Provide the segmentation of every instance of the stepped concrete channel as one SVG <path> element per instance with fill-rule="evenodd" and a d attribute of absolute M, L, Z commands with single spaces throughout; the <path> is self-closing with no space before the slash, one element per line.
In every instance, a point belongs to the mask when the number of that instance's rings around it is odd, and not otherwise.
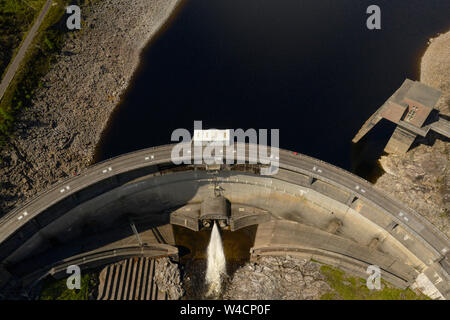
<path fill-rule="evenodd" d="M 230 204 L 231 220 L 236 228 L 258 224 L 250 259 L 265 255 L 290 255 L 314 259 L 340 268 L 365 278 L 368 265 L 379 265 L 383 278 L 399 288 L 416 287 L 435 299 L 450 299 L 450 243 L 448 238 L 419 214 L 391 197 L 368 182 L 346 171 L 311 157 L 280 149 L 278 154 L 279 170 L 274 176 L 261 175 L 261 169 L 271 158 L 251 159 L 249 149 L 258 145 L 235 144 L 234 158 L 248 164 L 208 165 L 209 161 L 225 156 L 225 149 L 209 158 L 197 158 L 193 151 L 184 156 L 184 160 L 192 160 L 192 164 L 175 165 L 171 158 L 172 145 L 151 148 L 120 156 L 95 165 L 76 176 L 62 181 L 0 219 L 0 291 L 6 298 L 10 292 L 24 294 L 46 276 L 65 277 L 67 265 L 76 264 L 84 270 L 132 258 L 178 257 L 178 249 L 173 232 L 172 222 L 195 230 L 196 219 L 202 215 L 201 208 L 203 202 L 219 195 Z"/>
<path fill-rule="evenodd" d="M 97 300 L 167 300 L 167 293 L 160 291 L 154 279 L 155 269 L 155 259 L 144 257 L 139 258 L 132 258 L 113 264 L 108 265 L 100 274 L 100 278 L 99 291 Z"/>

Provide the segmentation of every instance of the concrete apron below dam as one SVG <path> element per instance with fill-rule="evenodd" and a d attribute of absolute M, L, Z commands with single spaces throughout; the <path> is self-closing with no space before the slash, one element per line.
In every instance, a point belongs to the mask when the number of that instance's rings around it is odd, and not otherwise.
<path fill-rule="evenodd" d="M 0 243 L 0 290 L 13 286 L 27 289 L 45 276 L 64 277 L 67 265 L 78 264 L 83 270 L 134 257 L 154 257 L 170 256 L 175 259 L 182 258 L 186 243 L 177 242 L 176 228 L 186 228 L 197 234 L 209 226 L 208 221 L 219 221 L 232 240 L 234 231 L 256 226 L 248 257 L 252 259 L 265 255 L 291 255 L 312 259 L 335 266 L 362 277 L 367 277 L 366 270 L 369 265 L 378 265 L 382 272 L 382 278 L 400 288 L 418 286 L 433 298 L 449 298 L 449 280 L 444 258 L 415 232 L 376 205 L 330 179 L 280 166 L 278 173 L 272 176 L 260 176 L 257 165 L 225 166 L 210 171 L 206 165 L 189 165 L 177 166 L 160 163 L 111 175 L 78 190 L 50 205 L 46 204 L 40 212 L 25 222 L 20 218 L 20 228 Z M 26 209 L 22 208 L 0 221 L 0 228 L 12 223 L 14 215 Z M 37 208 L 41 197 L 24 208 Z M 327 164 L 318 162 L 325 172 Z M 311 166 L 312 171 L 318 170 L 315 166 Z M 189 251 L 196 245 L 194 240 Z M 108 168 L 109 163 L 100 165 Z"/>

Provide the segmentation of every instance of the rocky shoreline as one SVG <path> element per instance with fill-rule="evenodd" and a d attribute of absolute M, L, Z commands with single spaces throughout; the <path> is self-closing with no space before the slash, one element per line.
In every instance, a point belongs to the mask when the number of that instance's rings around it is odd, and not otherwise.
<path fill-rule="evenodd" d="M 417 139 L 418 144 L 404 155 L 393 155 L 381 156 L 380 163 L 385 172 L 377 181 L 375 185 L 382 190 L 389 190 L 392 195 L 425 217 L 450 238 L 450 147 L 449 139 L 431 131 L 426 138 Z M 443 95 L 439 101 L 437 107 L 443 115 L 450 116 L 449 106 L 450 102 L 450 31 L 430 40 L 429 45 L 421 61 L 421 68 L 420 81 L 442 91 Z"/>
<path fill-rule="evenodd" d="M 0 217 L 22 201 L 26 201 L 62 178 L 73 175 L 91 163 L 96 146 L 107 123 L 122 94 L 126 89 L 138 65 L 141 51 L 174 11 L 180 0 L 111 0 L 98 2 L 94 5 L 82 8 L 82 28 L 79 32 L 69 33 L 61 53 L 48 73 L 42 80 L 43 86 L 37 91 L 31 105 L 20 117 L 15 129 L 15 135 L 0 152 Z"/>
<path fill-rule="evenodd" d="M 237 270 L 234 274 L 224 294 L 224 299 L 229 300 L 310 300 L 320 300 L 321 297 L 332 290 L 327 282 L 327 278 L 320 272 L 320 264 L 304 259 L 295 258 L 290 256 L 283 257 L 269 256 L 263 256 L 255 263 L 249 262 Z"/>

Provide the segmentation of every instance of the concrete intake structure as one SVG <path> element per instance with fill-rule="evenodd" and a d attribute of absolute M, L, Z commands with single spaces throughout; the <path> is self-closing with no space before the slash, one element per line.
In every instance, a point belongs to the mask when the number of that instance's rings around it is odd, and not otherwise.
<path fill-rule="evenodd" d="M 397 124 L 397 126 L 391 138 L 385 148 L 385 152 L 403 154 L 407 152 L 417 136 L 418 135 L 425 137 L 430 129 L 450 139 L 450 123 L 445 119 L 439 115 L 439 111 L 434 108 L 442 93 L 434 88 L 425 85 L 421 83 L 406 79 L 402 85 L 364 124 L 352 141 L 356 143 L 382 119 L 386 119 Z"/>
<path fill-rule="evenodd" d="M 197 164 L 174 165 L 170 156 L 174 145 L 167 145 L 126 154 L 92 166 L 77 176 L 64 180 L 0 219 L 0 293 L 6 296 L 25 294 L 44 276 L 64 277 L 67 265 L 78 264 L 83 270 L 133 257 L 178 256 L 178 250 L 173 231 L 173 223 L 195 230 L 208 226 L 208 220 L 222 220 L 222 227 L 234 230 L 257 224 L 255 241 L 251 250 L 252 259 L 262 255 L 293 255 L 317 260 L 340 268 L 365 278 L 368 265 L 378 265 L 382 271 L 382 278 L 401 288 L 416 286 L 435 299 L 450 299 L 450 240 L 418 213 L 391 198 L 368 182 L 346 171 L 311 157 L 279 149 L 279 169 L 277 174 L 270 176 L 261 175 L 260 171 L 268 161 L 249 164 L 248 145 L 244 145 L 245 154 L 235 153 L 235 160 L 245 160 L 248 164 L 224 164 L 216 166 L 206 165 L 208 158 Z M 222 151 L 219 155 L 213 155 L 214 160 L 226 154 Z"/>

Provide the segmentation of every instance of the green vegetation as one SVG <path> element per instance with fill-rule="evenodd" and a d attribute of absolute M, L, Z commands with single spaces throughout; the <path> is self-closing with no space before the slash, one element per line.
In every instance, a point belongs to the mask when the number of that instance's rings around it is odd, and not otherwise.
<path fill-rule="evenodd" d="M 2 31 L 0 35 L 0 74 L 4 73 L 8 64 L 9 64 L 26 34 L 32 23 L 37 17 L 45 1 L 46 0 L 0 0 L 0 28 Z"/>
<path fill-rule="evenodd" d="M 419 295 L 410 289 L 403 290 L 394 288 L 388 283 L 382 279 L 382 290 L 369 290 L 366 285 L 366 280 L 361 278 L 352 277 L 340 270 L 324 264 L 321 268 L 321 272 L 327 277 L 327 281 L 333 291 L 325 294 L 320 298 L 323 300 L 429 300 L 429 298 L 422 294 Z"/>
<path fill-rule="evenodd" d="M 38 34 L 35 38 L 12 82 L 0 102 L 0 145 L 4 142 L 11 133 L 12 127 L 18 113 L 24 108 L 28 107 L 35 90 L 40 84 L 40 79 L 48 70 L 54 58 L 54 54 L 60 51 L 64 40 L 65 24 L 62 20 L 65 8 L 69 1 L 67 0 L 55 0 L 55 5 L 51 7 L 40 28 Z M 4 7 L 12 10 L 9 4 L 17 1 L 0 0 Z M 36 1 L 27 1 L 23 3 L 33 4 L 44 3 L 44 0 Z M 2 11 L 2 17 L 9 15 Z M 31 26 L 28 22 L 27 29 Z"/>
<path fill-rule="evenodd" d="M 88 273 L 81 276 L 81 289 L 73 289 L 75 290 L 68 289 L 66 283 L 67 279 L 56 280 L 50 277 L 44 280 L 43 287 L 40 298 L 42 300 L 89 300 L 89 294 L 97 285 L 97 273 Z"/>
<path fill-rule="evenodd" d="M 46 16 L 21 65 L 14 78 L 0 102 L 0 148 L 12 134 L 14 122 L 20 111 L 29 106 L 36 89 L 43 85 L 40 80 L 48 71 L 55 58 L 55 54 L 61 51 L 67 32 L 75 38 L 80 31 L 68 31 L 66 27 L 65 14 L 65 8 L 70 4 L 76 4 L 80 6 L 91 5 L 101 0 L 53 0 L 53 4 Z M 18 49 L 19 44 L 25 36 L 46 0 L 0 0 L 0 28 L 2 32 L 0 39 L 1 54 L 0 59 L 0 72 L 5 69 Z"/>

